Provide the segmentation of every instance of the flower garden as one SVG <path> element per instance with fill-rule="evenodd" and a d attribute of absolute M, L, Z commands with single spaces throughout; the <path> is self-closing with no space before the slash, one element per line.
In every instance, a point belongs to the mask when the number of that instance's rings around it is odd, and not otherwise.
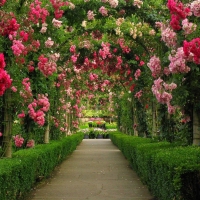
<path fill-rule="evenodd" d="M 159 144 L 167 141 L 167 146 L 174 145 L 182 152 L 189 148 L 187 156 L 191 158 L 191 168 L 183 166 L 185 157 L 181 161 L 181 156 L 173 157 L 175 159 L 180 158 L 181 176 L 187 179 L 197 174 L 195 181 L 199 184 L 200 156 L 195 153 L 199 151 L 200 141 L 200 24 L 200 0 L 73 0 L 69 1 L 61 0 L 0 0 L 0 166 L 0 199 L 6 200 L 22 198 L 24 193 L 29 190 L 40 177 L 47 177 L 52 169 L 73 151 L 82 140 L 86 132 L 90 132 L 90 138 L 97 138 L 98 134 L 103 135 L 106 139 L 113 128 L 127 137 L 152 140 L 159 143 L 157 149 L 162 152 L 166 148 Z M 161 152 L 156 160 L 150 154 L 144 155 L 145 150 L 139 150 L 141 154 L 149 163 L 152 159 L 158 162 L 158 158 L 169 161 Z M 127 145 L 119 142 L 113 135 L 112 140 L 123 152 Z M 34 169 L 26 163 L 32 163 L 35 158 L 42 166 L 35 164 Z M 140 164 L 133 164 L 139 173 L 145 176 L 138 168 L 142 168 Z M 49 164 L 47 149 L 52 159 Z M 130 148 L 136 148 L 131 144 L 125 140 Z M 192 199 L 200 199 L 197 191 L 196 196 Z M 156 168 L 163 164 L 151 165 Z M 176 188 L 172 199 L 176 198 Z M 177 188 L 182 185 L 174 183 Z M 144 145 L 144 149 L 152 148 Z M 172 181 L 177 181 L 181 182 L 179 178 Z M 157 188 L 153 184 L 152 189 Z M 162 199 L 166 198 L 159 194 Z M 183 171 L 188 175 L 185 177 Z M 158 155 L 153 151 L 153 155 Z M 28 176 L 31 171 L 32 175 Z"/>

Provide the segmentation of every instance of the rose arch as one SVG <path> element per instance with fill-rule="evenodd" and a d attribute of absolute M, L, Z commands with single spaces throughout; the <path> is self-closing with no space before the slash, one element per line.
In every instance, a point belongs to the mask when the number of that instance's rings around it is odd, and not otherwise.
<path fill-rule="evenodd" d="M 57 0 L 34 0 L 30 1 L 22 0 L 0 0 L 0 107 L 1 111 L 0 134 L 3 156 L 11 157 L 13 140 L 18 148 L 32 147 L 35 143 L 47 143 L 51 140 L 60 138 L 77 131 L 79 124 L 79 119 L 87 104 L 103 104 L 117 116 L 118 129 L 128 134 L 150 137 L 158 136 L 169 141 L 173 141 L 177 138 L 187 144 L 199 144 L 200 137 L 198 129 L 199 125 L 198 119 L 199 103 L 199 65 L 200 61 L 199 48 L 199 25 L 197 20 L 200 15 L 196 8 L 200 5 L 199 1 L 182 1 L 168 0 L 167 4 L 162 0 L 76 0 L 71 1 Z M 98 101 L 102 95 L 107 101 Z"/>

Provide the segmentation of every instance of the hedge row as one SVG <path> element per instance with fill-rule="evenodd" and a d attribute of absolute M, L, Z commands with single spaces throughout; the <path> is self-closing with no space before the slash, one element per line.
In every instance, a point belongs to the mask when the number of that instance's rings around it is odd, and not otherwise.
<path fill-rule="evenodd" d="M 190 146 L 185 147 L 177 146 L 173 144 L 167 142 L 163 142 L 153 141 L 152 139 L 129 136 L 119 132 L 110 133 L 110 137 L 113 143 L 121 150 L 124 155 L 129 161 L 131 165 L 141 178 L 141 179 L 148 187 L 154 196 L 160 200 L 200 200 L 200 147 Z"/>
<path fill-rule="evenodd" d="M 36 182 L 44 178 L 48 178 L 56 166 L 64 160 L 70 154 L 75 150 L 77 145 L 82 141 L 83 137 L 83 133 L 77 133 L 79 134 L 74 134 L 63 139 L 59 141 L 52 141 L 48 144 L 37 145 L 36 147 L 29 149 L 24 150 L 20 150 L 14 153 L 11 159 L 6 158 L 4 159 L 0 159 L 0 200 L 13 200 L 22 199 L 29 192 Z"/>

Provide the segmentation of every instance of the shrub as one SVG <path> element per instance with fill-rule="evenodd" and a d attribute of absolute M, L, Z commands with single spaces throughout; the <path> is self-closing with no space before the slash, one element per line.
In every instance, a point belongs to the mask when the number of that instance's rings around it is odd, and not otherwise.
<path fill-rule="evenodd" d="M 58 164 L 62 162 L 65 158 L 75 150 L 77 145 L 82 141 L 83 137 L 83 133 L 77 133 L 58 141 L 52 141 L 48 144 L 38 145 L 34 148 L 26 149 L 17 151 L 13 154 L 13 158 L 9 159 L 8 158 L 2 159 L 0 161 L 0 199 L 5 200 L 13 200 L 22 199 L 25 194 L 30 191 L 30 190 L 38 180 L 41 180 L 41 178 L 47 178 Z"/>
<path fill-rule="evenodd" d="M 142 180 L 147 185 L 154 196 L 160 200 L 192 200 L 200 200 L 200 148 L 192 146 L 182 147 L 172 143 L 155 141 L 151 139 L 144 138 L 132 136 L 129 136 L 119 132 L 113 132 L 109 134 L 113 143 L 118 146 L 118 147 L 129 161 L 132 167 L 135 169 Z"/>

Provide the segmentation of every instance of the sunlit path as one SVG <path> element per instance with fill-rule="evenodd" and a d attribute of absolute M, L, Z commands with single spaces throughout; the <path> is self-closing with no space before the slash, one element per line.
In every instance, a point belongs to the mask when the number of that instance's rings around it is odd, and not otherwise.
<path fill-rule="evenodd" d="M 149 200 L 153 199 L 148 190 L 141 182 L 136 174 L 129 166 L 128 162 L 117 148 L 112 143 L 109 139 L 84 139 L 83 141 L 69 158 L 61 164 L 54 177 L 50 180 L 48 184 L 44 185 L 33 191 L 29 199 L 36 200 L 87 200 Z"/>

